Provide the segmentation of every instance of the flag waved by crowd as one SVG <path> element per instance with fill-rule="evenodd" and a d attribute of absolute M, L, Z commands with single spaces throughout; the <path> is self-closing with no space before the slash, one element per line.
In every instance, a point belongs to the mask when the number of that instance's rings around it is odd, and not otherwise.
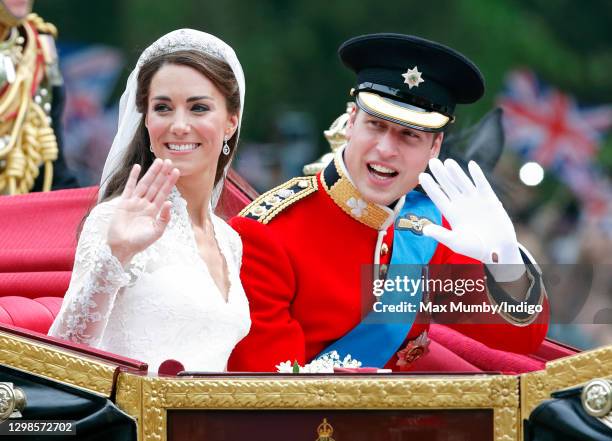
<path fill-rule="evenodd" d="M 596 161 L 601 141 L 612 125 L 612 104 L 593 107 L 582 107 L 570 96 L 540 81 L 533 72 L 526 70 L 516 70 L 509 73 L 504 93 L 499 97 L 499 104 L 504 110 L 504 126 L 509 147 L 518 153 L 523 160 L 537 162 L 570 188 L 582 205 L 584 215 L 591 221 L 596 221 L 608 234 L 612 235 L 612 183 L 598 165 Z"/>

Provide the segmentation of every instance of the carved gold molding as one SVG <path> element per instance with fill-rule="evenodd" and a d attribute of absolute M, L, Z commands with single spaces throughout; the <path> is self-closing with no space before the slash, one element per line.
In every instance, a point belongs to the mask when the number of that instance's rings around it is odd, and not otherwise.
<path fill-rule="evenodd" d="M 472 377 L 386 377 L 301 377 L 297 378 L 277 377 L 252 378 L 240 377 L 215 377 L 187 379 L 142 377 L 142 441 L 166 441 L 166 414 L 168 409 L 311 409 L 315 408 L 338 409 L 493 409 L 495 441 L 514 441 L 518 439 L 519 407 L 518 378 L 513 376 L 481 376 Z M 135 409 L 135 402 L 132 398 L 124 401 L 129 404 L 123 410 Z M 120 395 L 122 385 L 120 381 L 118 396 L 126 396 L 131 394 Z"/>
<path fill-rule="evenodd" d="M 521 375 L 520 385 L 521 391 L 521 406 L 522 414 L 526 420 L 527 419 L 532 410 L 541 402 L 549 398 L 550 394 L 547 384 L 548 378 L 545 370 Z"/>
<path fill-rule="evenodd" d="M 552 361 L 547 363 L 545 370 L 521 375 L 521 413 L 523 418 L 527 419 L 531 412 L 543 401 L 549 398 L 551 393 L 555 391 L 583 384 L 595 378 L 601 378 L 612 377 L 612 345 Z"/>
<path fill-rule="evenodd" d="M 123 372 L 119 374 L 117 381 L 116 405 L 125 412 L 136 420 L 137 424 L 137 432 L 138 440 L 143 440 L 142 427 L 142 401 L 143 403 L 142 389 L 143 377 L 136 375 L 124 373 Z"/>
<path fill-rule="evenodd" d="M 112 390 L 115 366 L 72 352 L 39 342 L 0 331 L 0 363 L 8 366 L 35 374 L 57 381 L 81 388 L 104 396 L 109 398 Z"/>

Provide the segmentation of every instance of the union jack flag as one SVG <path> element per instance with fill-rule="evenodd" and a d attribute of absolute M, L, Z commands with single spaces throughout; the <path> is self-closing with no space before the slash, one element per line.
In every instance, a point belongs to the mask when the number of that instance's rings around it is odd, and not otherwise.
<path fill-rule="evenodd" d="M 597 152 L 603 133 L 612 126 L 612 106 L 604 106 L 588 108 L 580 108 L 573 98 L 540 82 L 534 74 L 527 70 L 516 70 L 509 74 L 506 83 L 506 91 L 499 100 L 499 104 L 504 110 L 504 126 L 509 146 L 527 159 L 535 161 L 547 168 L 552 168 L 566 162 L 577 163 L 589 162 Z"/>
<path fill-rule="evenodd" d="M 581 202 L 586 218 L 595 220 L 599 223 L 612 217 L 612 183 L 596 164 L 595 157 L 599 147 L 599 143 L 605 133 L 612 125 L 612 105 L 587 108 L 579 107 L 573 98 L 549 86 L 544 85 L 532 72 L 525 70 L 515 70 L 508 75 L 505 93 L 499 98 L 499 104 L 504 110 L 504 127 L 508 145 L 526 160 L 536 161 L 558 177 L 576 196 Z M 612 223 L 607 222 L 601 227 L 612 236 Z"/>

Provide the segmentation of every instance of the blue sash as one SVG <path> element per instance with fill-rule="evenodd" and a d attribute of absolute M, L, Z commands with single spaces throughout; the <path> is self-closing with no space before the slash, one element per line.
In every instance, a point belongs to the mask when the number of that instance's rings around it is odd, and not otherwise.
<path fill-rule="evenodd" d="M 399 289 L 388 289 L 377 299 L 380 303 L 376 308 L 380 310 L 386 307 L 409 309 L 408 303 L 414 305 L 411 312 L 377 312 L 373 310 L 354 328 L 319 354 L 316 358 L 336 350 L 342 360 L 348 355 L 361 362 L 363 367 L 383 367 L 399 349 L 413 325 L 422 299 L 422 289 L 418 287 L 407 294 L 404 286 Z M 421 234 L 418 220 L 426 219 L 439 225 L 441 224 L 441 213 L 428 197 L 418 191 L 413 191 L 406 196 L 405 203 L 395 222 L 393 245 L 387 281 L 406 277 L 415 281 L 421 279 L 425 267 L 432 258 L 438 242 Z"/>

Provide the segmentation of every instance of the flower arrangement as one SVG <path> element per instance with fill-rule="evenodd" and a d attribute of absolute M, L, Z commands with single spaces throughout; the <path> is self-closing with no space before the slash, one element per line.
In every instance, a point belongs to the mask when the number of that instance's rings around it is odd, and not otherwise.
<path fill-rule="evenodd" d="M 341 361 L 339 353 L 335 351 L 328 352 L 320 356 L 304 366 L 300 366 L 295 360 L 293 363 L 289 360 L 282 362 L 276 366 L 278 373 L 333 373 L 335 368 L 359 368 L 363 364 L 357 360 L 352 358 L 350 354 L 347 354 Z"/>

